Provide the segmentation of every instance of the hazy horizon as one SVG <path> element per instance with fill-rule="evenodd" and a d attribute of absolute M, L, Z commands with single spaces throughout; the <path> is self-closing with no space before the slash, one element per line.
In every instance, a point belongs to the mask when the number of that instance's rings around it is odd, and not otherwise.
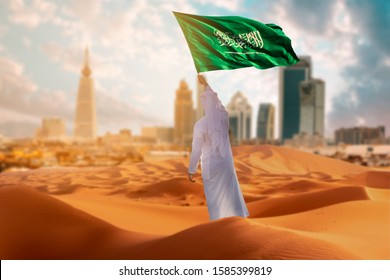
<path fill-rule="evenodd" d="M 310 55 L 312 60 L 312 77 L 324 80 L 326 85 L 326 137 L 332 137 L 335 129 L 360 125 L 375 126 L 384 125 L 389 136 L 390 126 L 390 79 L 390 17 L 390 1 L 304 1 L 246 1 L 242 0 L 226 1 L 199 0 L 175 1 L 85 1 L 5 0 L 1 2 L 0 19 L 0 135 L 8 137 L 31 137 L 43 118 L 62 118 L 65 122 L 68 133 L 73 132 L 77 92 L 85 45 L 90 48 L 92 75 L 95 80 L 98 136 L 109 131 L 115 133 L 125 127 L 138 135 L 142 126 L 173 126 L 175 92 L 181 80 L 185 79 L 193 93 L 193 100 L 196 105 L 196 71 L 183 35 L 172 13 L 176 11 L 204 15 L 239 15 L 267 23 L 271 22 L 280 25 L 291 40 L 297 55 Z M 205 73 L 210 84 L 218 93 L 225 106 L 237 91 L 244 92 L 252 107 L 252 137 L 255 137 L 255 126 L 259 103 L 270 102 L 276 106 L 276 137 L 278 137 L 278 68 L 263 70 L 247 68 L 229 71 L 215 71 Z"/>

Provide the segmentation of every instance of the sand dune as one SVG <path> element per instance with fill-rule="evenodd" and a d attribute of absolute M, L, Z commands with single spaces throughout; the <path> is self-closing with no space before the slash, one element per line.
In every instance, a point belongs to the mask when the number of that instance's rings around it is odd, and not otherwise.
<path fill-rule="evenodd" d="M 286 215 L 301 212 L 339 203 L 347 201 L 358 200 L 364 200 L 369 199 L 368 196 L 363 188 L 357 187 L 345 186 L 347 187 L 331 188 L 325 190 L 293 195 L 294 196 L 288 196 L 276 198 L 270 198 L 249 204 L 250 217 L 268 217 Z"/>
<path fill-rule="evenodd" d="M 172 160 L 150 163 L 142 163 L 100 168 L 49 168 L 20 172 L 0 173 L 0 258 L 5 259 L 390 259 L 390 171 L 370 169 L 336 160 L 285 148 L 265 145 L 261 146 L 241 146 L 233 149 L 237 173 L 251 216 L 246 219 L 235 217 L 209 222 L 200 174 L 196 177 L 197 183 L 190 183 L 186 177 L 187 159 Z"/>
<path fill-rule="evenodd" d="M 139 199 L 146 200 L 152 202 L 160 203 L 163 201 L 167 203 L 180 205 L 184 206 L 197 205 L 205 205 L 205 199 L 203 191 L 203 186 L 199 183 L 195 183 L 188 186 L 188 180 L 185 178 L 175 178 L 152 184 L 141 186 L 135 190 L 127 192 L 126 196 L 133 199 Z"/>
<path fill-rule="evenodd" d="M 339 246 L 327 242 L 293 233 L 280 229 L 274 229 L 269 227 L 256 224 L 247 219 L 236 217 L 232 217 L 196 226 L 167 237 L 147 242 L 136 247 L 133 255 L 122 256 L 127 258 L 154 259 L 154 258 L 161 259 L 355 259 L 359 257 Z"/>
<path fill-rule="evenodd" d="M 55 199 L 26 188 L 10 187 L 2 187 L 0 191 L 1 203 L 0 220 L 7 225 L 7 230 L 3 230 L 0 234 L 1 259 L 82 259 L 86 258 L 99 259 L 104 258 L 123 259 L 243 259 L 247 258 L 260 259 L 285 259 L 289 258 L 310 259 L 327 259 L 332 258 L 353 259 L 358 257 L 336 245 L 322 241 L 305 237 L 285 231 L 272 229 L 252 223 L 246 219 L 236 217 L 224 219 L 211 223 L 206 223 L 188 229 L 167 237 L 162 237 L 123 231 L 105 222 L 87 214 Z M 15 199 L 20 200 L 20 205 L 13 203 Z"/>
<path fill-rule="evenodd" d="M 386 171 L 372 170 L 373 171 L 369 171 L 359 174 L 348 180 L 345 180 L 346 183 L 353 183 L 366 186 L 371 188 L 375 188 L 384 189 L 390 190 L 390 172 Z"/>

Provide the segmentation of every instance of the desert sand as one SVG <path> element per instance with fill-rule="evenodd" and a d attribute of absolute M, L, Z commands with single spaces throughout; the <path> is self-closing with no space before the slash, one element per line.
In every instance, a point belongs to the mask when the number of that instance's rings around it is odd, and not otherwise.
<path fill-rule="evenodd" d="M 7 259 L 390 259 L 390 171 L 373 169 L 286 148 L 265 145 L 261 146 L 243 146 L 233 148 L 236 170 L 250 214 L 248 218 L 230 217 L 214 221 L 209 220 L 200 173 L 196 177 L 196 183 L 189 182 L 186 177 L 188 159 L 184 159 L 97 168 L 42 168 L 36 170 L 0 173 L 0 259 Z"/>

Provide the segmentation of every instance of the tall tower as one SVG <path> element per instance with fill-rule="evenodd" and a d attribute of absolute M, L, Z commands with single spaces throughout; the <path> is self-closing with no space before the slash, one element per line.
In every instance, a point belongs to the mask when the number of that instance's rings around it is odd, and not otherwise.
<path fill-rule="evenodd" d="M 281 67 L 279 71 L 279 119 L 280 139 L 283 144 L 285 139 L 292 139 L 294 135 L 300 133 L 300 83 L 309 80 L 311 76 L 311 58 L 308 56 L 300 56 L 300 62 L 287 67 Z"/>
<path fill-rule="evenodd" d="M 274 140 L 274 134 L 275 112 L 275 108 L 273 104 L 269 103 L 261 103 L 259 106 L 259 111 L 258 111 L 256 135 L 257 138 L 267 142 Z"/>
<path fill-rule="evenodd" d="M 194 120 L 194 114 L 192 96 L 192 91 L 188 87 L 187 83 L 183 79 L 180 83 L 179 87 L 176 91 L 175 107 L 174 128 L 174 143 L 180 146 L 190 146 L 192 142 L 192 135 Z"/>
<path fill-rule="evenodd" d="M 95 139 L 96 135 L 96 112 L 95 95 L 93 79 L 91 77 L 92 72 L 89 66 L 89 52 L 87 47 L 85 50 L 84 66 L 81 72 L 82 75 L 79 82 L 75 121 L 74 134 L 75 139 L 81 141 L 86 141 Z"/>
<path fill-rule="evenodd" d="M 300 133 L 305 133 L 309 135 L 319 135 L 324 136 L 324 119 L 325 89 L 325 84 L 323 80 L 317 79 L 311 79 L 308 81 L 301 82 L 300 87 L 300 101 L 301 105 L 300 114 Z"/>
<path fill-rule="evenodd" d="M 230 129 L 234 136 L 234 140 L 236 144 L 240 144 L 244 140 L 250 140 L 251 135 L 250 130 L 251 130 L 252 108 L 249 103 L 246 97 L 239 91 L 231 98 L 231 100 L 226 108 L 228 112 L 229 116 L 229 123 Z"/>

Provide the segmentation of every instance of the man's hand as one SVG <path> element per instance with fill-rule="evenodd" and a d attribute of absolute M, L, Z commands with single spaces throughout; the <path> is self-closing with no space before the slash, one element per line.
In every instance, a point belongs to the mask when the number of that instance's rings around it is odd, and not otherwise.
<path fill-rule="evenodd" d="M 197 75 L 199 83 L 205 86 L 206 88 L 208 85 L 208 84 L 205 78 L 200 74 Z"/>
<path fill-rule="evenodd" d="M 188 177 L 191 182 L 197 182 L 193 179 L 194 175 L 195 174 L 189 173 L 188 173 Z"/>

